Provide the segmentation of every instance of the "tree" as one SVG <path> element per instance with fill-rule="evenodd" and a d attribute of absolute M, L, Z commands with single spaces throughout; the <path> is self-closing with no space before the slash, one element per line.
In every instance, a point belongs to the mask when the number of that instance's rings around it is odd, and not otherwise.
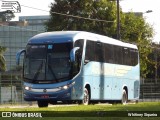
<path fill-rule="evenodd" d="M 111 2 L 104 0 L 97 2 L 94 0 L 86 0 L 88 1 L 80 0 L 55 0 L 55 2 L 53 3 L 51 3 L 51 8 L 50 12 L 51 18 L 47 24 L 47 28 L 46 26 L 47 31 L 51 31 L 74 30 L 82 30 L 91 32 L 95 32 L 100 34 L 107 35 L 111 37 L 116 36 L 116 23 L 114 22 L 116 18 L 116 6 L 115 2 Z M 98 19 L 96 20 L 91 20 L 81 19 L 80 17 L 83 17 L 91 19 Z M 80 16 L 78 17 L 72 17 L 67 15 L 69 15 Z M 102 22 L 97 20 L 107 20 Z M 55 12 L 60 13 L 62 14 L 55 14 Z"/>
<path fill-rule="evenodd" d="M 150 71 L 147 75 L 147 79 L 148 78 L 152 79 L 150 78 L 154 79 L 152 78 L 159 79 L 160 79 L 160 73 L 159 75 L 160 71 L 160 51 L 159 47 L 160 49 L 160 44 L 158 44 L 152 43 L 152 51 L 149 55 L 149 60 L 153 62 L 150 63 L 149 69 L 150 67 Z"/>
<path fill-rule="evenodd" d="M 137 44 L 139 49 L 140 63 L 141 73 L 141 77 L 145 78 L 148 73 L 151 72 L 150 69 L 150 67 L 153 63 L 153 61 L 149 59 L 149 55 L 152 51 L 151 45 L 152 45 L 153 30 L 152 26 L 151 26 L 147 23 L 146 23 L 144 18 L 142 17 L 144 16 L 138 16 L 131 12 L 132 13 L 124 14 L 122 20 L 123 18 L 121 25 L 121 38 L 127 42 L 129 42 Z"/>
<path fill-rule="evenodd" d="M 0 47 L 0 72 L 2 72 L 6 70 L 5 58 L 4 58 L 3 54 L 6 50 L 6 48 L 1 46 Z"/>
<path fill-rule="evenodd" d="M 86 0 L 88 1 L 80 0 L 55 0 L 55 2 L 51 4 L 50 14 L 51 18 L 50 19 L 46 24 L 46 30 L 48 31 L 52 31 L 73 30 L 80 30 L 92 32 L 108 36 L 114 38 L 116 38 L 117 34 L 116 35 L 117 27 L 116 21 L 117 16 L 116 11 L 117 13 L 116 7 L 116 3 L 115 1 L 105 0 Z M 141 16 L 137 16 L 132 12 L 127 14 L 122 12 L 120 8 L 121 37 L 123 41 L 137 44 L 140 52 L 141 74 L 142 77 L 146 77 L 146 75 L 149 71 L 148 66 L 149 62 L 148 56 L 151 51 L 150 47 L 151 45 L 151 39 L 153 36 L 153 30 L 151 26 L 146 23 L 144 18 Z M 88 19 L 80 18 L 84 17 Z M 102 20 L 104 21 L 99 21 Z"/>
<path fill-rule="evenodd" d="M 0 18 L 2 22 L 9 21 L 13 18 L 15 17 L 15 16 L 13 12 L 9 10 L 1 12 L 0 13 Z"/>

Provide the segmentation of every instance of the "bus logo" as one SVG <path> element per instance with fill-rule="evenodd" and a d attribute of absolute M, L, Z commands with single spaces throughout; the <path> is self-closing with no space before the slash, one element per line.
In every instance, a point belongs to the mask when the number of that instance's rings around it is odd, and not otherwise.
<path fill-rule="evenodd" d="M 11 112 L 2 112 L 2 117 L 11 117 Z"/>
<path fill-rule="evenodd" d="M 18 1 L 2 1 L 1 6 L 1 10 L 6 10 L 4 11 L 8 10 L 13 12 L 14 13 L 20 13 L 21 11 L 21 7 Z"/>
<path fill-rule="evenodd" d="M 44 88 L 43 92 L 47 92 L 46 88 L 45 90 Z"/>

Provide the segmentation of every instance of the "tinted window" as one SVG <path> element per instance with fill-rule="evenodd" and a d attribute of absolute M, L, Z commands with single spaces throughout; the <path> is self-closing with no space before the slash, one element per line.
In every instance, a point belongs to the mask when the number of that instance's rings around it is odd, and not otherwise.
<path fill-rule="evenodd" d="M 46 45 L 27 45 L 26 52 L 26 56 L 33 59 L 35 58 L 40 59 L 42 59 L 46 57 Z M 40 53 L 42 54 L 39 54 Z"/>
<path fill-rule="evenodd" d="M 81 40 L 77 40 L 74 44 L 74 47 L 80 47 L 82 49 L 84 44 L 84 40 L 83 39 L 79 39 Z"/>
<path fill-rule="evenodd" d="M 94 42 L 95 44 L 95 61 L 102 62 L 104 62 L 104 47 L 103 43 L 99 42 Z"/>
<path fill-rule="evenodd" d="M 84 44 L 84 40 L 80 39 L 81 40 L 78 40 L 75 42 L 74 47 L 80 47 L 79 54 L 80 59 L 82 59 L 83 48 Z"/>
<path fill-rule="evenodd" d="M 122 64 L 123 62 L 122 63 L 123 56 L 122 51 L 122 47 L 118 46 L 114 46 L 114 63 L 117 64 Z"/>
<path fill-rule="evenodd" d="M 28 45 L 27 47 L 26 56 L 24 62 L 24 78 L 27 79 L 31 79 L 30 83 L 31 82 L 39 83 L 43 81 L 45 82 L 49 81 L 50 82 L 59 82 L 64 81 L 70 79 L 71 74 L 70 70 L 71 72 L 70 57 L 69 59 L 70 52 L 73 47 L 73 43 L 54 43 L 56 44 L 34 45 Z"/>
<path fill-rule="evenodd" d="M 123 64 L 126 65 L 131 65 L 130 54 L 130 49 L 125 47 L 123 49 Z"/>
<path fill-rule="evenodd" d="M 130 49 L 131 61 L 131 65 L 134 66 L 138 64 L 138 50 L 134 49 Z"/>
<path fill-rule="evenodd" d="M 91 61 L 95 61 L 95 43 L 92 41 L 87 41 L 86 48 L 85 59 Z"/>
<path fill-rule="evenodd" d="M 78 39 L 80 40 L 75 41 L 74 47 L 80 47 L 80 48 L 76 53 L 76 60 L 73 65 L 72 68 L 72 70 L 73 76 L 77 74 L 77 72 L 78 74 L 81 67 L 82 54 L 83 52 L 84 40 L 82 39 Z"/>
<path fill-rule="evenodd" d="M 134 66 L 138 64 L 138 50 L 125 47 L 121 46 L 106 44 L 107 43 L 102 43 L 94 41 L 90 41 L 88 40 L 87 42 L 86 49 L 85 60 L 101 62 L 111 63 L 116 64 L 125 65 Z"/>
<path fill-rule="evenodd" d="M 104 44 L 104 50 L 105 62 L 110 63 L 114 63 L 114 56 L 113 45 L 108 44 Z"/>
<path fill-rule="evenodd" d="M 87 42 L 86 49 L 85 60 L 94 61 L 100 62 L 104 62 L 104 47 L 102 46 L 104 46 L 101 42 L 91 41 L 88 40 Z"/>

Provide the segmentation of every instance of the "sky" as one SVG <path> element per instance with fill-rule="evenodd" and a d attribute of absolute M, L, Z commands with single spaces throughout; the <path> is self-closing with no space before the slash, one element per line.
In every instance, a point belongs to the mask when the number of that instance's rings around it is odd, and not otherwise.
<path fill-rule="evenodd" d="M 155 42 L 159 43 L 160 41 L 160 15 L 159 0 L 120 0 L 120 5 L 122 9 L 122 11 L 127 12 L 131 11 L 136 12 L 143 12 L 143 15 L 146 20 L 149 24 L 153 26 L 155 34 L 154 39 L 153 37 L 153 42 Z M 46 12 L 33 9 L 25 7 L 23 6 L 28 6 L 49 11 L 50 9 L 49 7 L 51 2 L 55 1 L 53 0 L 13 0 L 19 2 L 21 6 L 21 13 L 15 13 L 16 18 L 13 20 L 18 20 L 18 16 L 25 16 L 42 15 L 49 15 L 49 12 Z M 152 10 L 152 12 L 150 13 L 144 13 L 148 10 Z M 0 6 L 2 2 L 2 1 L 3 0 L 0 0 Z M 12 0 L 9 0 L 7 1 L 12 1 Z M 0 7 L 0 11 L 2 11 L 1 9 Z"/>
<path fill-rule="evenodd" d="M 122 0 L 120 3 L 121 6 L 123 11 L 125 12 L 130 11 L 139 12 L 143 12 L 143 15 L 146 20 L 146 22 L 147 22 L 151 25 L 152 25 L 154 29 L 155 35 L 153 39 L 153 42 L 160 43 L 160 9 L 159 0 Z M 146 13 L 147 10 L 152 10 L 152 12 L 150 13 Z"/>

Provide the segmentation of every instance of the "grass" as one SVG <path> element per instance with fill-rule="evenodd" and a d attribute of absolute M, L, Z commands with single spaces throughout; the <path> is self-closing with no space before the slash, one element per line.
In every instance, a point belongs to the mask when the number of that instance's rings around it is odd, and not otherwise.
<path fill-rule="evenodd" d="M 142 103 L 134 104 L 123 105 L 119 104 L 109 105 L 105 104 L 101 105 L 90 105 L 86 106 L 82 105 L 68 106 L 57 106 L 59 107 L 52 106 L 47 108 L 29 107 L 14 108 L 6 107 L 0 108 L 0 111 L 5 112 L 3 111 L 8 111 L 27 112 L 41 112 L 44 118 L 31 118 L 29 119 L 37 120 L 41 119 L 42 120 L 55 120 L 53 119 L 60 120 L 68 120 L 75 119 L 73 120 L 78 120 L 82 119 L 89 120 L 93 119 L 98 120 L 106 120 L 107 117 L 107 120 L 129 120 L 127 119 L 138 120 L 160 120 L 160 102 L 140 102 Z M 140 118 L 142 117 L 128 117 L 128 113 L 146 113 L 144 112 L 151 113 L 155 113 L 159 115 L 159 117 L 149 117 L 151 118 L 146 117 Z M 6 118 L 9 120 L 21 120 L 27 120 L 27 118 Z M 49 116 L 51 117 L 44 117 L 45 115 Z"/>
<path fill-rule="evenodd" d="M 66 106 L 61 105 L 57 106 L 53 106 L 46 108 L 30 107 L 17 107 L 13 108 L 11 107 L 15 105 L 7 105 L 7 107 L 1 107 L 0 105 L 0 111 L 160 111 L 160 102 L 141 102 L 137 104 L 129 104 L 125 105 L 117 104 L 109 105 L 111 104 L 93 105 L 87 105 L 89 106 L 81 105 L 76 105 L 70 106 L 66 105 Z M 17 104 L 16 106 L 18 106 Z"/>

